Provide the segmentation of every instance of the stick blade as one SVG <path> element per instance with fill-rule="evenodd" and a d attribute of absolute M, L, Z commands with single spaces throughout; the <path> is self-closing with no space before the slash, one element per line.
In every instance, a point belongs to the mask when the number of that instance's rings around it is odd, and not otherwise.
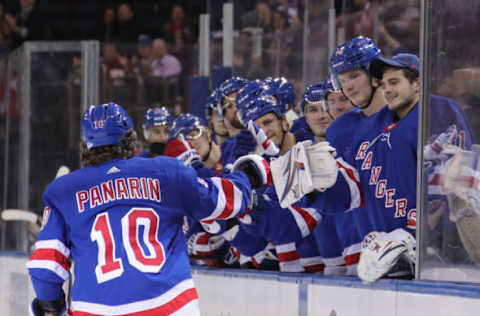
<path fill-rule="evenodd" d="M 33 223 L 38 223 L 36 222 L 40 219 L 38 215 L 32 212 L 24 210 L 16 209 L 6 209 L 1 212 L 1 219 L 5 221 L 25 221 Z"/>
<path fill-rule="evenodd" d="M 69 167 L 65 166 L 66 165 L 61 165 L 57 171 L 55 178 L 58 178 L 65 175 L 69 173 L 70 171 Z"/>

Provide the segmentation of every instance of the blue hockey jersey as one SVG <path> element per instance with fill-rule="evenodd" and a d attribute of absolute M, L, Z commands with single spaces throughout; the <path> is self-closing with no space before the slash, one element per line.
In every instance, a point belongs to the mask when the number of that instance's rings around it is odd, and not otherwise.
<path fill-rule="evenodd" d="M 74 283 L 71 291 L 72 301 L 71 308 L 74 312 L 92 315 L 121 315 L 125 314 L 158 315 L 199 315 L 198 296 L 192 280 L 182 228 L 184 215 L 201 221 L 231 218 L 246 210 L 251 198 L 251 189 L 246 176 L 240 172 L 234 172 L 226 178 L 198 178 L 194 169 L 185 166 L 178 160 L 166 157 L 146 158 L 135 157 L 127 160 L 116 159 L 97 166 L 83 168 L 57 179 L 49 185 L 44 194 L 44 225 L 35 244 L 35 250 L 27 265 L 39 299 L 52 300 L 51 285 L 59 289 L 63 282 L 69 278 L 69 257 L 74 259 Z"/>
<path fill-rule="evenodd" d="M 350 156 L 346 154 L 338 160 L 340 176 L 335 186 L 328 190 L 316 201 L 321 209 L 335 211 L 353 209 L 365 204 L 369 211 L 365 223 L 365 229 L 389 232 L 397 228 L 404 228 L 415 234 L 416 220 L 416 178 L 417 156 L 418 110 L 418 103 L 403 119 L 397 122 L 395 114 L 386 107 L 368 119 L 368 124 L 364 124 L 362 130 L 358 132 L 353 142 L 355 149 Z M 459 105 L 452 100 L 437 96 L 431 96 L 431 113 L 430 135 L 439 134 L 445 131 L 450 125 L 455 124 L 459 133 L 458 141 L 462 147 L 469 147 L 471 143 L 471 130 Z"/>

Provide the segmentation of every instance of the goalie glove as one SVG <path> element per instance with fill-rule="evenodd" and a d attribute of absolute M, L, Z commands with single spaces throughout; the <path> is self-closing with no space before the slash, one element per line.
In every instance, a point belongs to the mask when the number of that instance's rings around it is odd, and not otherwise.
<path fill-rule="evenodd" d="M 59 316 L 68 316 L 66 308 L 65 299 L 65 295 L 64 295 L 55 301 L 45 301 L 35 298 L 30 305 L 29 311 L 31 316 L 45 316 L 45 313 L 50 313 L 50 315 Z"/>
<path fill-rule="evenodd" d="M 457 130 L 455 125 L 452 125 L 447 128 L 447 130 L 439 135 L 430 143 L 425 146 L 424 151 L 424 160 L 445 160 L 449 158 L 456 150 L 455 143 L 457 135 Z"/>
<path fill-rule="evenodd" d="M 262 186 L 266 185 L 270 185 L 273 183 L 272 176 L 269 165 L 265 159 L 258 155 L 254 154 L 250 154 L 239 158 L 233 163 L 232 171 L 238 170 L 243 172 L 246 174 L 253 189 L 256 189 Z"/>
<path fill-rule="evenodd" d="M 311 146 L 311 141 L 305 141 L 303 144 L 306 150 L 311 172 L 313 187 L 319 191 L 323 191 L 335 184 L 338 173 L 338 168 L 335 159 L 336 152 L 335 148 L 331 147 L 328 142 L 322 142 L 312 145 Z"/>
<path fill-rule="evenodd" d="M 267 138 L 267 136 L 264 130 L 259 127 L 252 119 L 248 123 L 248 130 L 253 136 L 257 144 L 261 150 L 261 154 L 265 154 L 269 156 L 274 156 L 278 154 L 280 152 L 278 147 L 276 146 L 274 142 Z"/>
<path fill-rule="evenodd" d="M 281 207 L 285 208 L 300 200 L 304 196 L 316 190 L 321 191 L 333 186 L 336 181 L 338 169 L 334 156 L 335 149 L 324 142 L 312 145 L 312 141 L 308 140 L 295 144 L 286 154 L 271 162 L 271 167 L 275 188 Z"/>
<path fill-rule="evenodd" d="M 402 229 L 397 229 L 390 233 L 380 232 L 372 232 L 366 235 L 362 243 L 362 248 L 359 262 L 357 268 L 358 275 L 364 283 L 370 283 L 374 282 L 389 272 L 403 255 L 412 264 L 415 260 L 416 241 L 409 233 Z"/>
<path fill-rule="evenodd" d="M 478 170 L 478 152 L 472 151 L 458 150 L 454 157 L 445 164 L 444 171 L 445 175 L 443 185 L 449 202 L 450 212 L 450 220 L 455 222 L 464 216 L 472 216 L 480 207 L 480 189 L 478 184 L 480 180 L 480 174 Z"/>
<path fill-rule="evenodd" d="M 173 157 L 183 162 L 187 166 L 195 168 L 199 168 L 203 167 L 203 162 L 202 164 L 201 158 L 198 153 L 188 141 L 184 137 L 181 133 L 178 138 L 175 138 L 168 141 L 165 151 L 165 156 Z"/>

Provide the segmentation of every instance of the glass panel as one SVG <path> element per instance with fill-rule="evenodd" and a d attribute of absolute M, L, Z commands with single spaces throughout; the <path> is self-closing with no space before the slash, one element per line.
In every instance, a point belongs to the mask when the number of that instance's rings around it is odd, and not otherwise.
<path fill-rule="evenodd" d="M 420 0 L 396 1 L 392 0 L 376 1 L 354 0 L 352 1 L 343 1 L 342 7 L 337 9 L 341 12 L 337 20 L 337 24 L 339 33 L 338 41 L 341 42 L 351 39 L 360 35 L 366 36 L 376 41 L 385 56 L 391 56 L 400 52 L 409 52 L 418 54 L 419 50 L 419 40 Z"/>
<path fill-rule="evenodd" d="M 477 265 L 480 261 L 479 250 L 480 244 L 478 168 L 478 145 L 472 145 L 479 142 L 480 126 L 480 58 L 478 54 L 480 47 L 480 40 L 477 35 L 479 22 L 480 5 L 478 1 L 470 0 L 460 1 L 443 0 L 439 1 L 427 1 L 427 21 L 425 33 L 425 45 L 424 66 L 428 67 L 424 83 L 427 89 L 426 95 L 437 94 L 439 98 L 429 97 L 430 104 L 423 123 L 426 129 L 425 170 L 426 174 L 423 181 L 428 183 L 428 194 L 423 199 L 424 211 L 422 215 L 421 238 L 420 277 L 424 279 L 480 282 L 480 270 Z M 437 148 L 435 160 L 426 161 L 431 155 L 431 148 Z M 456 151 L 445 152 L 445 144 L 455 145 Z M 448 126 L 456 125 L 456 133 Z"/>
<path fill-rule="evenodd" d="M 198 67 L 198 52 L 196 46 L 192 44 L 186 44 L 181 52 L 177 52 L 172 44 L 160 38 L 146 38 L 140 42 L 116 44 L 112 43 L 101 44 L 100 103 L 115 102 L 124 107 L 135 123 L 138 135 L 143 135 L 142 127 L 142 120 L 148 108 L 155 106 L 165 106 L 176 116 L 187 109 L 187 103 L 189 99 L 188 77 L 195 72 Z M 139 142 L 144 139 L 140 136 Z"/>
<path fill-rule="evenodd" d="M 27 46 L 23 46 L 10 54 L 7 74 L 2 71 L 2 89 L 3 105 L 7 107 L 6 116 L 2 118 L 2 135 L 8 136 L 8 142 L 2 142 L 2 159 L 3 177 L 2 208 L 15 208 L 33 212 L 41 216 L 43 209 L 42 193 L 54 178 L 58 169 L 63 164 L 75 170 L 79 165 L 79 145 L 80 141 L 79 122 L 81 111 L 81 79 L 76 72 L 82 63 L 74 59 L 80 53 L 80 43 L 74 44 L 78 49 L 78 53 L 72 53 L 72 43 L 64 47 L 64 43 L 50 43 L 46 45 L 31 43 Z M 2 249 L 28 251 L 35 239 L 33 226 L 20 222 L 9 221 L 2 225 Z"/>

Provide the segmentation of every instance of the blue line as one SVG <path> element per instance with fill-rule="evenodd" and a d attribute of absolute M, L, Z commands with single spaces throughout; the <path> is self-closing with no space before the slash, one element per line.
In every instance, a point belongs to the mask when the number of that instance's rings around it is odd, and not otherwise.
<path fill-rule="evenodd" d="M 308 283 L 306 279 L 302 279 L 299 283 L 299 311 L 298 316 L 307 316 L 308 312 Z"/>

